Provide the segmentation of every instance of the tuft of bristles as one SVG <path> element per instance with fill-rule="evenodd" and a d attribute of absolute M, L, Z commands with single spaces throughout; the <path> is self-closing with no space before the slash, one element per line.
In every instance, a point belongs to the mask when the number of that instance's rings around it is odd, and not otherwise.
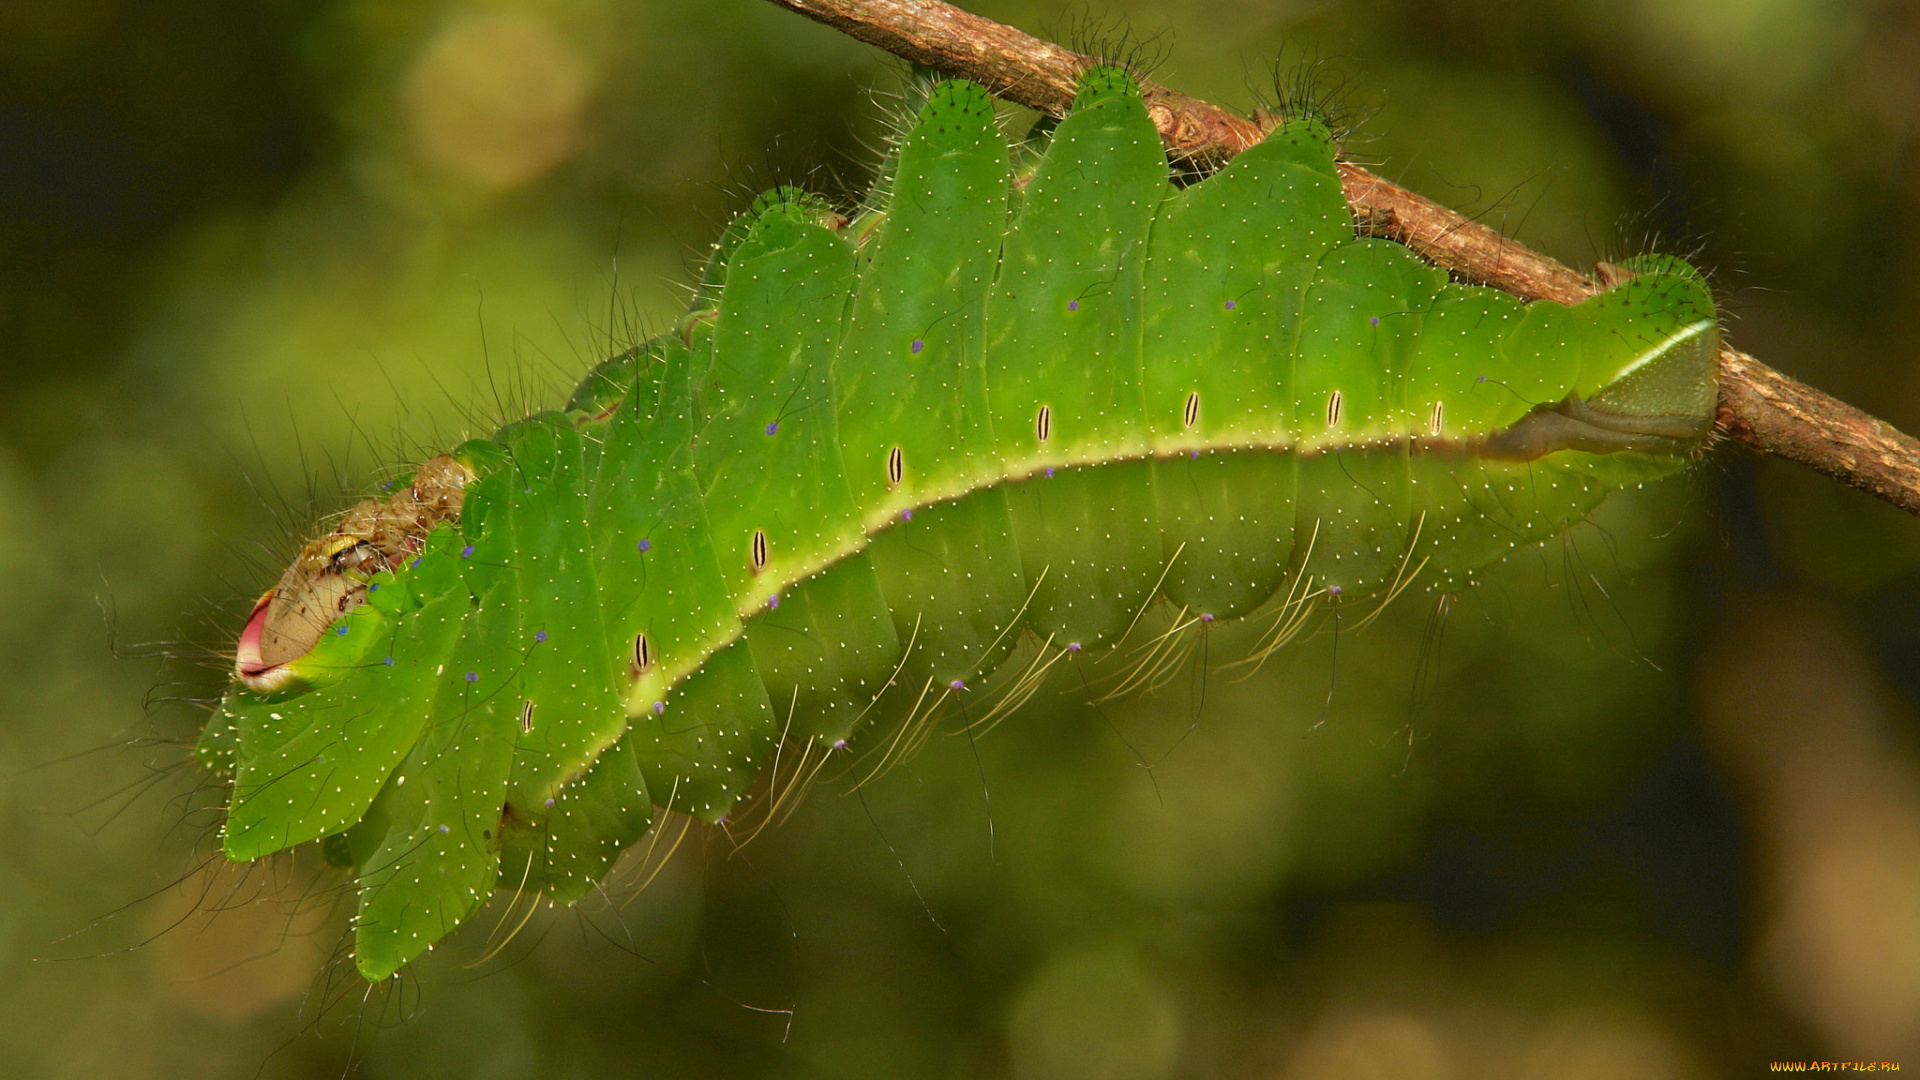
<path fill-rule="evenodd" d="M 1147 80 L 1166 61 L 1172 50 L 1173 32 L 1170 27 L 1149 35 L 1140 34 L 1125 16 L 1100 16 L 1084 11 L 1071 17 L 1047 35 L 1052 39 L 1100 64 L 1123 68 L 1138 80 Z"/>
<path fill-rule="evenodd" d="M 1377 111 L 1377 106 L 1359 107 L 1354 104 L 1351 78 L 1334 60 L 1323 57 L 1315 49 L 1290 58 L 1291 46 L 1283 43 L 1270 68 L 1269 87 L 1252 87 L 1258 105 L 1252 117 L 1263 130 L 1270 130 L 1280 122 L 1304 118 L 1317 120 L 1332 133 L 1337 144 L 1344 144 L 1364 127 Z"/>

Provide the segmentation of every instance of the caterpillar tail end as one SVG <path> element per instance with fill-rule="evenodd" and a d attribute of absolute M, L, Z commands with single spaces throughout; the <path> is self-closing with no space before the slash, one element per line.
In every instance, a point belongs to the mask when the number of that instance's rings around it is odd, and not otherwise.
<path fill-rule="evenodd" d="M 1478 449 L 1484 457 L 1509 460 L 1533 460 L 1556 451 L 1569 449 L 1601 454 L 1631 451 L 1685 455 L 1701 447 L 1711 432 L 1716 401 L 1720 335 L 1717 321 L 1703 320 L 1680 329 L 1627 365 L 1587 400 L 1575 392 L 1560 402 L 1538 406 L 1517 422 L 1485 437 Z"/>

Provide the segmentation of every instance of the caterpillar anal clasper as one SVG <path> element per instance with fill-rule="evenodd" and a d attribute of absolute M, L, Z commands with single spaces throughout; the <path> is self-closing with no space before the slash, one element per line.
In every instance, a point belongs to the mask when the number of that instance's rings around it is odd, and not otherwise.
<path fill-rule="evenodd" d="M 818 198 L 785 187 L 765 194 L 728 230 L 681 324 L 595 367 L 564 410 L 540 413 L 428 461 L 398 495 L 364 501 L 305 551 L 249 616 L 236 656 L 236 682 L 201 738 L 201 761 L 233 775 L 225 851 L 242 861 L 325 837 L 360 878 L 355 960 L 366 979 L 387 978 L 474 912 L 497 885 L 574 902 L 650 827 L 656 803 L 713 820 L 729 813 L 782 744 L 816 761 L 877 721 L 923 709 L 1012 710 L 1033 688 L 1026 669 L 994 676 L 1019 640 L 1078 666 L 1098 663 L 1153 604 L 1230 619 L 1280 596 L 1301 611 L 1414 589 L 1453 590 L 1518 544 L 1547 539 L 1585 516 L 1607 493 L 1681 471 L 1703 443 L 1713 413 L 1719 321 L 1705 280 L 1678 259 L 1634 259 L 1611 290 L 1572 309 L 1456 282 L 1403 246 L 1354 234 L 1327 129 L 1311 118 L 1286 122 L 1211 176 L 1178 188 L 1133 78 L 1106 66 L 1090 70 L 1017 199 L 1010 153 L 985 90 L 960 80 L 933 84 L 870 203 L 848 223 Z"/>

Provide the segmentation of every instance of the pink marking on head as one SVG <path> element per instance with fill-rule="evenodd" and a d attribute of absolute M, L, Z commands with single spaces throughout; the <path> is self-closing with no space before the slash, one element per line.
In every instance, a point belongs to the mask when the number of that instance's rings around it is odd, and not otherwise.
<path fill-rule="evenodd" d="M 295 679 L 295 675 L 283 664 L 266 664 L 262 656 L 262 641 L 269 608 L 278 591 L 270 588 L 256 604 L 237 642 L 235 660 L 236 675 L 244 685 L 255 693 L 266 694 L 282 689 Z"/>

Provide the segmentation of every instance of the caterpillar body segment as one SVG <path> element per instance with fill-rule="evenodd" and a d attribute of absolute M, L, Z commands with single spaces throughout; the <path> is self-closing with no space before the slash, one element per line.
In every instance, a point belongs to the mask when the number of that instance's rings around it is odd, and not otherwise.
<path fill-rule="evenodd" d="M 1161 563 L 1141 365 L 1143 334 L 1140 321 L 1153 220 L 1172 189 L 1157 133 L 1129 77 L 1116 69 L 1099 69 L 1082 80 L 1070 118 L 1055 129 L 1005 241 L 998 278 L 987 301 L 987 392 L 997 452 L 1013 478 L 1038 476 L 1045 486 L 1017 484 L 1007 492 L 1011 521 L 1027 579 L 1036 583 L 1026 616 L 1036 635 L 1089 646 L 1113 641 L 1147 602 Z"/>
<path fill-rule="evenodd" d="M 841 741 L 900 659 L 892 618 L 864 547 L 866 535 L 845 469 L 837 430 L 834 359 L 853 282 L 852 246 L 814 221 L 802 201 L 764 203 L 729 261 L 713 335 L 714 361 L 697 387 L 706 421 L 695 441 L 695 467 L 724 579 L 740 614 L 758 618 L 766 628 L 747 640 L 771 700 L 793 713 L 795 737 Z M 788 596 L 794 586 L 810 577 L 810 588 Z"/>
<path fill-rule="evenodd" d="M 359 875 L 356 963 L 369 980 L 387 977 L 458 925 L 496 888 L 574 901 L 649 827 L 655 805 L 715 820 L 727 815 L 783 746 L 798 754 L 790 782 L 877 717 L 905 718 L 875 768 L 907 752 L 941 704 L 967 694 L 1029 640 L 1003 698 L 967 721 L 994 724 L 1061 658 L 1121 641 L 1159 600 L 1200 621 L 1281 605 L 1263 653 L 1287 639 L 1314 605 L 1462 585 L 1477 570 L 1580 519 L 1608 492 L 1681 470 L 1711 424 L 1718 329 L 1710 290 L 1685 264 L 1656 258 L 1627 264 L 1612 290 L 1570 309 L 1456 283 L 1403 247 L 1353 235 L 1326 130 L 1311 119 L 1286 124 L 1213 176 L 1179 190 L 1132 79 L 1106 68 L 1091 71 L 1021 189 L 984 90 L 963 82 L 937 83 L 890 163 L 886 201 L 851 231 L 814 197 L 775 190 L 727 230 L 679 327 L 590 371 L 563 412 L 538 415 L 427 463 L 399 495 L 364 502 L 309 548 L 256 608 L 240 641 L 236 685 L 208 724 L 199 755 L 235 782 L 224 843 L 236 860 L 315 840 Z M 1123 688 L 1150 684 L 1185 653 L 1169 638 Z"/>
<path fill-rule="evenodd" d="M 773 713 L 765 685 L 742 638 L 743 625 L 708 519 L 694 454 L 693 349 L 671 336 L 621 359 L 614 378 L 631 387 L 597 431 L 601 452 L 589 516 L 596 555 L 595 572 L 611 642 L 631 643 L 646 634 L 654 663 L 625 685 L 625 710 L 637 765 L 663 806 L 712 818 L 724 813 L 735 795 L 751 782 L 760 755 L 772 739 Z"/>
<path fill-rule="evenodd" d="M 485 557 L 482 542 L 503 532 L 510 538 L 500 579 L 509 586 L 519 622 L 517 656 L 500 657 L 517 662 L 506 706 L 518 717 L 522 701 L 535 703 L 540 722 L 516 737 L 508 806 L 530 820 L 566 781 L 581 774 L 624 734 L 625 654 L 605 628 L 587 516 L 591 477 L 586 473 L 584 443 L 579 427 L 563 414 L 544 414 L 505 431 L 510 463 L 480 483 L 503 477 L 507 495 L 499 511 L 512 515 L 510 521 L 493 523 L 474 538 L 475 558 Z"/>
<path fill-rule="evenodd" d="M 1281 128 L 1203 183 L 1184 188 L 1162 205 L 1153 230 L 1143 318 L 1143 373 L 1163 557 L 1171 562 L 1161 590 L 1174 604 L 1225 618 L 1246 613 L 1284 588 L 1293 547 L 1298 464 L 1294 454 L 1223 452 L 1292 445 L 1297 427 L 1292 411 L 1272 404 L 1293 399 L 1302 294 L 1326 252 L 1353 237 L 1352 221 L 1341 192 L 1330 135 L 1317 124 L 1297 123 Z"/>
<path fill-rule="evenodd" d="M 833 363 L 839 432 L 847 475 L 865 531 L 876 534 L 898 519 L 902 511 L 959 496 L 996 482 L 999 471 L 988 414 L 984 359 L 986 305 L 1008 224 L 1010 172 L 1007 144 L 996 123 L 991 101 L 960 83 L 942 82 L 934 86 L 915 129 L 898 149 L 885 216 L 858 253 L 859 274 L 842 341 Z M 897 450 L 899 479 L 892 478 Z"/>
<path fill-rule="evenodd" d="M 898 641 L 912 643 L 894 680 L 902 687 L 946 686 L 996 664 L 1018 639 L 1008 631 L 1027 597 L 1025 579 L 1005 492 L 996 486 L 1003 474 L 989 415 L 985 342 L 989 299 L 1008 227 L 1012 178 L 1008 146 L 996 122 L 991 100 L 967 82 L 938 82 L 931 88 L 917 124 L 897 150 L 884 219 L 865 244 L 844 339 L 834 365 L 842 451 Z M 1033 416 L 1019 426 L 1031 432 Z"/>

